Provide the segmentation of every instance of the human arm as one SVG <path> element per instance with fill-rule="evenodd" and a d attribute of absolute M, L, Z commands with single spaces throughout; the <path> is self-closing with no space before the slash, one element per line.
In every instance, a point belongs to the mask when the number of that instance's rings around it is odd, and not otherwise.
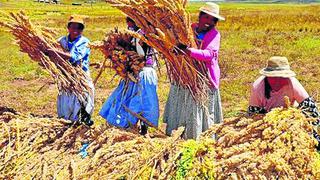
<path fill-rule="evenodd" d="M 215 59 L 219 56 L 218 55 L 220 44 L 220 35 L 218 32 L 214 37 L 208 38 L 209 43 L 205 49 L 189 48 L 186 49 L 187 54 L 191 55 L 189 56 L 197 60 L 202 61 L 209 62 L 213 60 L 211 59 Z"/>

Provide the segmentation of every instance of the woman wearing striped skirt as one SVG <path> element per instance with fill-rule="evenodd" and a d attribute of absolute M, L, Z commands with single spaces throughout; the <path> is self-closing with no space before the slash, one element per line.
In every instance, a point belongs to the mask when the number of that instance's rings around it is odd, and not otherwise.
<path fill-rule="evenodd" d="M 199 61 L 204 62 L 209 74 L 210 88 L 208 95 L 208 101 L 200 104 L 194 100 L 189 90 L 174 84 L 171 85 L 169 96 L 166 105 L 163 120 L 167 125 L 166 134 L 171 135 L 172 131 L 181 126 L 185 126 L 184 139 L 197 139 L 201 133 L 209 128 L 212 124 L 222 122 L 222 114 L 221 101 L 219 89 L 220 70 L 218 64 L 218 58 L 220 43 L 220 34 L 216 28 L 217 22 L 225 19 L 219 15 L 219 6 L 214 3 L 207 3 L 206 6 L 200 8 L 199 21 L 200 22 L 192 24 L 192 28 L 196 37 L 198 48 L 189 48 L 184 45 L 178 45 L 178 47 L 191 57 Z"/>

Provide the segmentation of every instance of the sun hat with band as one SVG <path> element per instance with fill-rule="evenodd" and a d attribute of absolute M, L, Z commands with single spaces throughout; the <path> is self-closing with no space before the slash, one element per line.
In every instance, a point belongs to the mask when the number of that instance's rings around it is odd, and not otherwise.
<path fill-rule="evenodd" d="M 260 70 L 260 74 L 261 74 L 267 77 L 281 77 L 286 78 L 293 77 L 296 75 L 290 68 L 290 66 L 287 58 L 285 57 L 278 56 L 274 56 L 270 58 L 267 63 L 267 67 Z"/>
<path fill-rule="evenodd" d="M 82 16 L 78 15 L 71 15 L 68 22 L 68 28 L 70 24 L 73 23 L 78 23 L 82 25 L 84 27 L 82 28 L 83 30 L 85 26 L 84 22 L 84 18 Z"/>
<path fill-rule="evenodd" d="M 201 7 L 199 10 L 205 13 L 218 19 L 219 20 L 225 20 L 225 18 L 219 15 L 219 5 L 216 4 L 211 2 L 207 2 L 205 6 Z"/>

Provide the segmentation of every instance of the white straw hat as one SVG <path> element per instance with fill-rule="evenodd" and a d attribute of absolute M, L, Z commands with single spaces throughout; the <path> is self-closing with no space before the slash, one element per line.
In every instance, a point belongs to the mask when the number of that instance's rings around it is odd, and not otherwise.
<path fill-rule="evenodd" d="M 290 68 L 290 67 L 287 57 L 275 56 L 269 59 L 267 63 L 267 67 L 262 69 L 260 72 L 260 74 L 264 75 L 267 77 L 282 77 L 286 78 L 293 77 L 296 75 Z"/>
<path fill-rule="evenodd" d="M 211 2 L 207 2 L 205 6 L 201 7 L 199 10 L 216 18 L 220 20 L 225 20 L 225 18 L 219 15 L 219 5 L 216 4 Z"/>

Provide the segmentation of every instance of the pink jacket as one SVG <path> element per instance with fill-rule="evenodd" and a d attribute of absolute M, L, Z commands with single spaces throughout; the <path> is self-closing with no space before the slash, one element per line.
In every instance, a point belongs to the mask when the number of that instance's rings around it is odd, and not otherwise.
<path fill-rule="evenodd" d="M 201 49 L 191 48 L 189 48 L 190 52 L 190 56 L 195 59 L 200 61 L 204 61 L 210 75 L 209 78 L 211 84 L 212 84 L 213 88 L 217 89 L 219 88 L 220 80 L 220 69 L 218 65 L 218 55 L 220 44 L 220 34 L 214 27 L 213 29 L 206 33 L 202 42 Z"/>
<path fill-rule="evenodd" d="M 288 80 L 287 85 L 280 89 L 279 91 L 275 92 L 271 91 L 270 95 L 272 96 L 268 99 L 265 96 L 265 84 L 264 82 L 265 76 L 261 76 L 253 83 L 252 87 L 250 100 L 249 105 L 251 106 L 262 107 L 267 110 L 268 113 L 271 109 L 278 107 L 284 107 L 285 105 L 284 96 L 288 96 L 292 106 L 295 102 L 300 103 L 304 100 L 309 97 L 309 95 L 297 79 L 293 77 L 286 79 Z"/>

